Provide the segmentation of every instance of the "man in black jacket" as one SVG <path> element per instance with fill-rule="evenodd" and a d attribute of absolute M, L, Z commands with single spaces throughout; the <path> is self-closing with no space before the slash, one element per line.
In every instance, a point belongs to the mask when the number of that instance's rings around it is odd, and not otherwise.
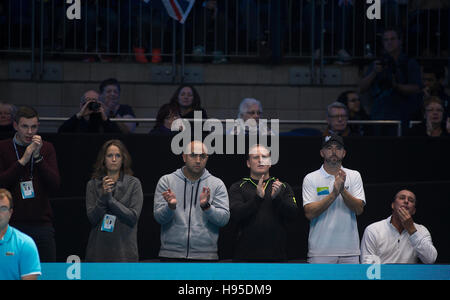
<path fill-rule="evenodd" d="M 58 133 L 121 133 L 120 129 L 117 124 L 110 121 L 105 112 L 104 105 L 99 100 L 99 94 L 95 91 L 89 89 L 82 97 L 80 101 L 80 111 L 64 122 L 58 129 Z"/>
<path fill-rule="evenodd" d="M 236 231 L 236 240 L 234 246 L 233 259 L 239 261 L 287 261 L 287 223 L 297 217 L 297 205 L 292 188 L 288 185 L 269 175 L 269 170 L 271 166 L 269 150 L 265 146 L 255 145 L 250 148 L 247 160 L 247 165 L 250 170 L 250 177 L 241 180 L 233 184 L 229 190 L 231 225 Z"/>

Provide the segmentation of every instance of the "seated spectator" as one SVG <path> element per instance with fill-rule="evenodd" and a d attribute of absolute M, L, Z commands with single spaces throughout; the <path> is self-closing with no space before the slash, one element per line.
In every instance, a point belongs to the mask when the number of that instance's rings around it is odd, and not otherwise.
<path fill-rule="evenodd" d="M 450 100 L 450 96 L 446 94 L 445 89 L 443 85 L 445 77 L 445 68 L 441 65 L 429 65 L 424 67 L 422 71 L 422 77 L 424 89 L 422 90 L 423 94 L 423 99 L 424 101 L 431 96 L 435 96 L 440 98 L 443 103 L 444 109 L 448 109 Z"/>
<path fill-rule="evenodd" d="M 99 88 L 100 94 L 100 99 L 104 104 L 105 112 L 107 117 L 112 118 L 122 118 L 131 119 L 136 118 L 135 114 L 132 108 L 128 105 L 120 104 L 120 93 L 121 91 L 119 82 L 115 78 L 111 78 L 105 80 L 101 83 Z M 117 122 L 119 128 L 122 133 L 133 133 L 137 125 L 137 124 L 133 122 L 127 123 Z"/>
<path fill-rule="evenodd" d="M 335 134 L 342 136 L 356 136 L 361 135 L 356 131 L 352 131 L 347 122 L 349 117 L 348 108 L 342 103 L 336 101 L 327 106 L 327 115 L 326 119 L 328 123 L 328 128 L 324 131 L 323 136 L 327 136 Z"/>
<path fill-rule="evenodd" d="M 154 135 L 171 136 L 177 133 L 179 131 L 171 131 L 172 123 L 176 120 L 180 118 L 180 115 L 178 109 L 175 105 L 167 103 L 167 104 L 162 105 L 158 112 L 156 119 L 156 123 L 154 127 L 149 134 Z"/>
<path fill-rule="evenodd" d="M 244 98 L 241 102 L 239 106 L 239 111 L 235 125 L 232 129 L 227 132 L 227 134 L 238 135 L 243 132 L 247 135 L 251 134 L 272 135 L 276 135 L 271 129 L 267 127 L 267 123 L 260 122 L 260 118 L 263 111 L 261 102 L 259 100 L 252 98 Z"/>
<path fill-rule="evenodd" d="M 413 264 L 417 264 L 419 260 L 423 263 L 428 264 L 433 264 L 437 257 L 438 253 L 432 242 L 431 234 L 425 226 L 415 223 L 413 217 L 416 212 L 416 197 L 414 193 L 408 190 L 401 190 L 396 195 L 391 204 L 392 215 L 385 219 L 371 224 L 365 229 L 361 243 L 361 263 L 366 264 L 373 264 L 375 256 L 379 260 L 376 263 L 386 264 L 401 263 Z"/>
<path fill-rule="evenodd" d="M 444 110 L 441 99 L 433 96 L 428 98 L 425 102 L 424 107 L 425 114 L 424 115 L 424 121 L 420 124 L 414 126 L 409 130 L 408 135 L 413 136 L 429 136 L 433 137 L 442 136 L 447 136 L 448 134 L 445 127 L 444 118 Z"/>
<path fill-rule="evenodd" d="M 117 124 L 110 121 L 105 112 L 104 105 L 99 100 L 99 94 L 95 91 L 89 89 L 82 97 L 80 101 L 80 111 L 64 122 L 58 129 L 58 133 L 119 133 L 121 132 Z"/>
<path fill-rule="evenodd" d="M 16 109 L 14 105 L 0 102 L 0 133 L 14 133 L 15 131 L 13 126 L 13 122 Z"/>
<path fill-rule="evenodd" d="M 186 119 L 194 119 L 194 111 L 202 111 L 202 119 L 208 119 L 207 114 L 205 110 L 201 106 L 201 100 L 199 95 L 197 91 L 193 86 L 187 85 L 180 85 L 174 93 L 170 101 L 170 104 L 173 104 L 179 109 L 180 117 Z"/>
<path fill-rule="evenodd" d="M 370 118 L 369 116 L 361 105 L 359 94 L 355 91 L 349 90 L 341 93 L 337 101 L 342 103 L 346 105 L 348 110 L 349 116 L 348 120 L 369 120 Z M 368 131 L 368 127 L 363 125 L 357 124 L 350 124 L 349 127 L 352 132 L 357 132 L 361 135 L 367 135 Z"/>

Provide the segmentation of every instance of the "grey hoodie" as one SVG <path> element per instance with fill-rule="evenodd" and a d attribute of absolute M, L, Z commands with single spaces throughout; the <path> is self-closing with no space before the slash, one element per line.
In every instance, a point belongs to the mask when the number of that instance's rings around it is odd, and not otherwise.
<path fill-rule="evenodd" d="M 156 220 L 161 226 L 161 246 L 159 254 L 160 257 L 174 258 L 197 259 L 214 260 L 218 259 L 217 243 L 219 232 L 219 228 L 225 226 L 228 222 L 230 216 L 229 207 L 229 200 L 226 187 L 220 179 L 212 175 L 205 169 L 203 175 L 197 180 L 193 182 L 184 176 L 181 168 L 174 172 L 161 177 L 156 188 L 154 202 L 154 216 Z M 210 208 L 204 211 L 200 207 L 200 196 L 204 186 L 210 188 Z M 170 209 L 166 200 L 163 198 L 162 193 L 170 188 L 175 193 L 177 201 L 177 205 L 175 210 Z"/>

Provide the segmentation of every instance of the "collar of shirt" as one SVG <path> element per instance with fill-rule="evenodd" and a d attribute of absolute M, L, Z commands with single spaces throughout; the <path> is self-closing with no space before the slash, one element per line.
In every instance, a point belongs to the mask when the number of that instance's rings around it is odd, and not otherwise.
<path fill-rule="evenodd" d="M 11 226 L 10 227 L 9 224 L 6 232 L 2 239 L 0 239 L 0 245 L 1 245 L 9 241 L 12 235 L 12 230 Z"/>
<path fill-rule="evenodd" d="M 26 147 L 30 144 L 26 144 L 22 142 L 17 139 L 17 132 L 16 132 L 13 138 L 13 142 L 17 145 L 25 147 Z"/>
<path fill-rule="evenodd" d="M 322 165 L 320 169 L 320 173 L 322 177 L 323 176 L 325 178 L 333 177 L 334 179 L 334 175 L 327 173 L 325 169 L 324 170 L 324 165 Z M 341 169 L 345 169 L 344 168 L 341 164 Z"/>
<path fill-rule="evenodd" d="M 400 236 L 402 236 L 406 234 L 407 234 L 409 238 L 409 235 L 406 230 L 407 229 L 403 229 L 403 230 L 400 234 L 397 229 L 391 222 L 392 215 L 390 216 L 386 219 L 384 220 L 387 222 L 388 228 L 390 228 L 392 231 Z"/>

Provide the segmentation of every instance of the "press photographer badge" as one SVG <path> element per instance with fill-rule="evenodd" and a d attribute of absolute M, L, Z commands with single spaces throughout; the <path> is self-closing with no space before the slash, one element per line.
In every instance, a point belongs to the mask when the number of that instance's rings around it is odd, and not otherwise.
<path fill-rule="evenodd" d="M 32 181 L 31 180 L 29 181 L 20 182 L 20 187 L 23 200 L 24 199 L 30 199 L 35 197 L 33 185 Z"/>
<path fill-rule="evenodd" d="M 101 231 L 108 232 L 113 232 L 114 230 L 115 223 L 116 219 L 116 216 L 107 214 L 105 214 L 102 224 Z"/>

